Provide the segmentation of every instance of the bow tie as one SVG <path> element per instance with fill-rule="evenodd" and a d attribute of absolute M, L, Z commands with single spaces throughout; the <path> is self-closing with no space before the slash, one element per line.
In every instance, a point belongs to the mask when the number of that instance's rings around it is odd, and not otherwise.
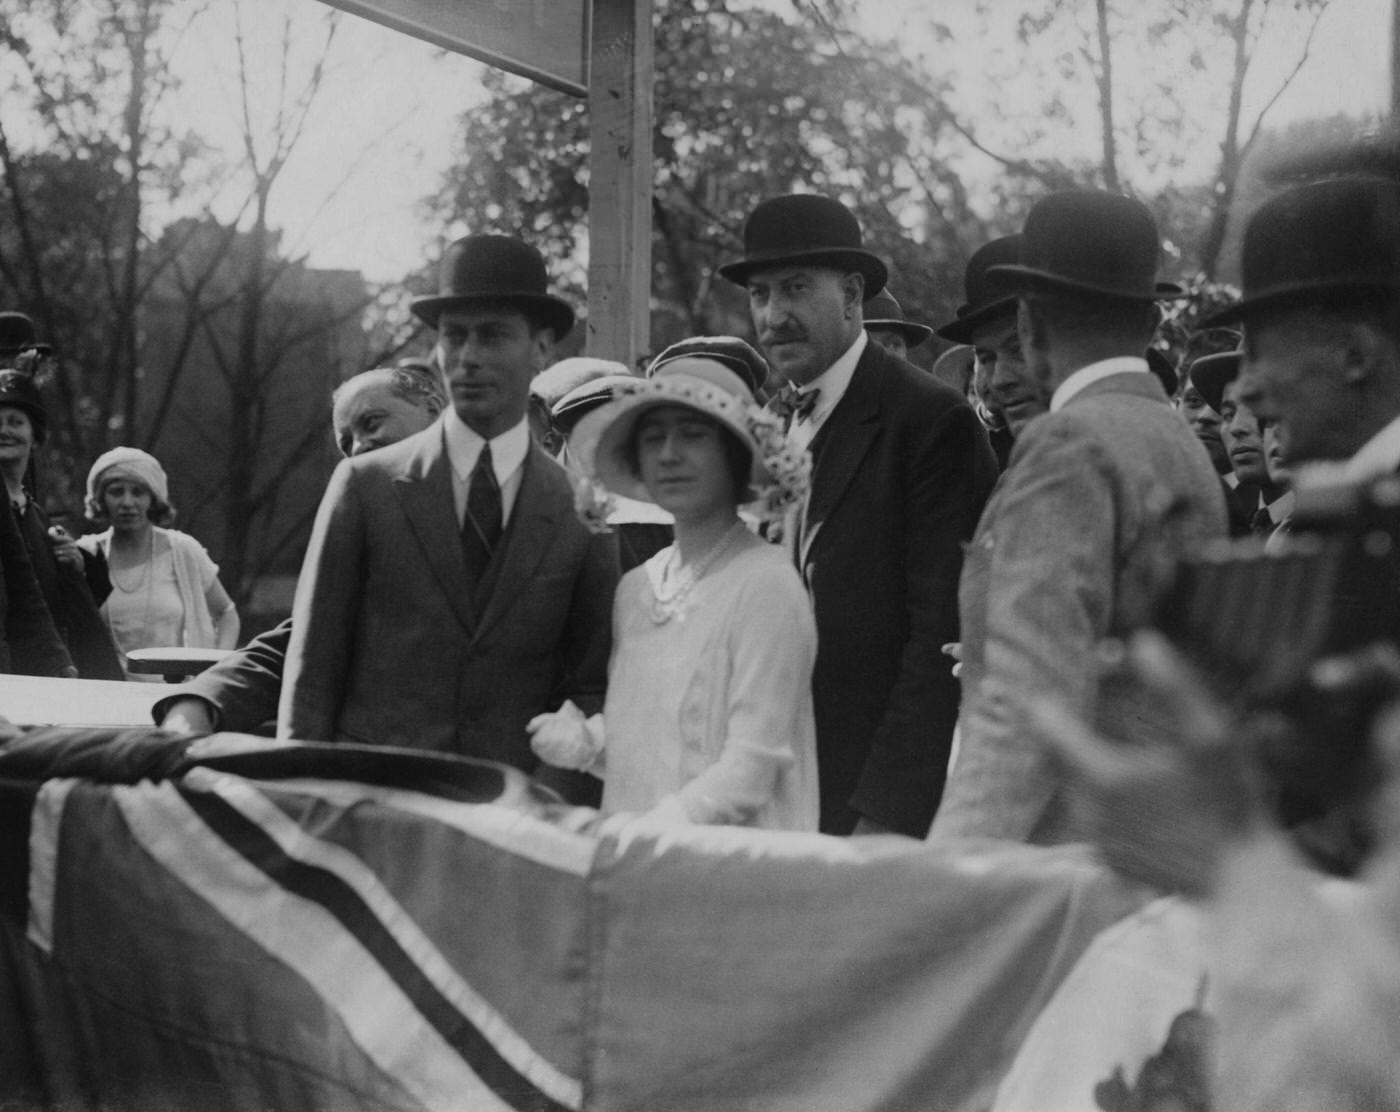
<path fill-rule="evenodd" d="M 777 390 L 768 402 L 768 408 L 783 419 L 785 429 L 790 428 L 794 420 L 808 419 L 816 405 L 820 395 L 820 389 L 800 391 L 789 381 Z"/>

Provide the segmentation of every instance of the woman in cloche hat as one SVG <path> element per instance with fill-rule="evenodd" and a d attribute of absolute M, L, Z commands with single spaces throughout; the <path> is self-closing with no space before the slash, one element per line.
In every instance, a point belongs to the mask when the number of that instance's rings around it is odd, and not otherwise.
<path fill-rule="evenodd" d="M 740 376 L 716 358 L 679 357 L 658 368 L 652 377 L 619 384 L 612 401 L 583 417 L 571 440 L 586 472 L 609 494 L 653 502 L 675 518 L 675 542 L 621 579 L 614 604 L 614 643 L 604 713 L 588 720 L 571 704 L 531 721 L 532 745 L 541 759 L 561 767 L 586 769 L 604 779 L 603 810 L 643 813 L 655 821 L 816 830 L 818 804 L 814 729 L 810 684 L 815 654 L 815 628 L 804 588 L 786 552 L 755 537 L 737 515 L 742 503 L 762 514 L 779 514 L 802 498 L 811 468 L 807 455 L 788 444 L 776 417 L 760 408 Z"/>
<path fill-rule="evenodd" d="M 88 472 L 86 506 L 91 520 L 110 523 L 107 531 L 82 537 L 78 543 L 87 551 L 100 552 L 107 558 L 113 590 L 101 609 L 119 649 L 125 653 L 142 648 L 186 647 L 231 649 L 236 646 L 240 625 L 235 607 L 218 578 L 218 568 L 195 537 L 168 527 L 173 520 L 166 473 L 155 457 L 140 449 L 121 445 L 99 456 Z M 160 677 L 132 673 L 129 678 L 159 682 Z"/>

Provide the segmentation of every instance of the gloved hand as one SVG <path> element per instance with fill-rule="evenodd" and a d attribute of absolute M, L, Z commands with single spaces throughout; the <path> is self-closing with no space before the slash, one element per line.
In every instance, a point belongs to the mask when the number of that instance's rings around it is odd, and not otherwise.
<path fill-rule="evenodd" d="M 594 764 L 602 750 L 602 738 L 596 736 L 583 712 L 569 700 L 557 711 L 534 716 L 527 725 L 532 749 L 540 759 L 554 767 L 586 771 Z"/>
<path fill-rule="evenodd" d="M 649 810 L 642 813 L 641 819 L 648 823 L 665 826 L 683 826 L 694 825 L 689 813 L 677 794 L 671 794 L 664 797 Z"/>

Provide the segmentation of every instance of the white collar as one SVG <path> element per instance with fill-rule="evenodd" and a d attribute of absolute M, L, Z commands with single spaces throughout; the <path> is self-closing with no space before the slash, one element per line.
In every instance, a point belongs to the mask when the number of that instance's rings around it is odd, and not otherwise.
<path fill-rule="evenodd" d="M 1277 526 L 1290 517 L 1293 511 L 1296 497 L 1295 492 L 1291 489 L 1277 497 L 1271 502 L 1263 503 L 1261 494 L 1261 508 L 1266 510 L 1273 524 Z"/>
<path fill-rule="evenodd" d="M 454 472 L 462 482 L 468 482 L 485 440 L 462 421 L 450 404 L 445 411 L 443 426 L 446 450 Z M 530 438 L 527 420 L 523 416 L 518 424 L 490 440 L 492 466 L 500 486 L 504 486 L 509 478 L 520 468 L 529 450 Z"/>
<path fill-rule="evenodd" d="M 862 327 L 851 345 L 833 364 L 809 383 L 798 388 L 799 392 L 804 393 L 814 390 L 820 390 L 817 401 L 806 420 L 814 427 L 819 426 L 836 406 L 848 388 L 856 367 L 868 343 L 867 333 Z"/>
<path fill-rule="evenodd" d="M 1103 378 L 1122 373 L 1150 373 L 1145 357 L 1136 356 L 1117 356 L 1095 362 L 1073 372 L 1057 387 L 1052 396 L 1049 408 L 1051 412 L 1056 412 L 1087 387 Z"/>
<path fill-rule="evenodd" d="M 1400 471 L 1400 417 L 1396 417 L 1367 442 L 1345 463 L 1342 474 L 1343 479 L 1350 482 L 1362 482 Z"/>

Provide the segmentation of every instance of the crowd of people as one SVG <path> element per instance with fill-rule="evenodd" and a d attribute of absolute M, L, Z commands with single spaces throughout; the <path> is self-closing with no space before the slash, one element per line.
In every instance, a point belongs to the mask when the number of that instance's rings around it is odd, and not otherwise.
<path fill-rule="evenodd" d="M 692 337 L 660 353 L 642 376 L 604 358 L 553 359 L 576 319 L 533 246 L 509 235 L 471 234 L 446 249 L 437 293 L 410 306 L 436 337 L 434 364 L 372 369 L 347 381 L 331 400 L 334 435 L 343 455 L 319 507 L 290 618 L 153 704 L 161 727 L 431 749 L 515 765 L 569 800 L 668 824 L 719 823 L 844 835 L 894 833 L 948 845 L 974 838 L 1043 843 L 1096 840 L 1123 871 L 1160 886 L 1232 900 L 1223 880 L 1255 864 L 1293 893 L 1305 858 L 1353 876 L 1394 857 L 1393 826 L 1373 805 L 1394 791 L 1392 739 L 1340 793 L 1286 779 L 1224 691 L 1194 675 L 1182 652 L 1148 633 L 1179 567 L 1235 537 L 1263 560 L 1310 551 L 1304 496 L 1327 481 L 1359 488 L 1400 472 L 1400 184 L 1391 176 L 1350 172 L 1283 189 L 1250 217 L 1243 244 L 1243 298 L 1208 319 L 1180 368 L 1161 358 L 1163 305 L 1185 295 L 1158 273 L 1161 244 L 1152 213 L 1139 201 L 1094 189 L 1054 193 L 1034 204 L 1019 234 L 991 240 L 969 257 L 962 308 L 936 334 L 956 347 L 928 373 L 905 359 L 935 331 L 908 320 L 848 208 L 820 194 L 785 195 L 758 202 L 744 226 L 743 253 L 719 272 L 747 294 L 756 346 L 737 336 Z M 8 667 L 39 674 L 121 677 L 123 654 L 147 644 L 234 647 L 239 620 L 204 548 L 172 528 L 166 474 L 146 451 L 118 446 L 92 463 L 86 510 L 103 531 L 76 538 L 44 517 L 35 456 L 48 422 L 32 371 L 45 354 L 25 317 L 0 314 L 0 462 L 11 510 L 0 514 Z M 1392 615 L 1400 576 L 1378 576 L 1383 593 L 1350 601 Z M 1393 696 L 1400 666 L 1347 664 Z M 1388 994 L 1378 993 L 1366 1020 L 1395 1037 Z M 1349 952 L 1297 973 L 1300 981 L 1366 956 Z M 1347 846 L 1317 847 L 1339 814 L 1346 818 Z"/>
<path fill-rule="evenodd" d="M 1246 300 L 1204 328 L 1180 369 L 1163 360 L 1156 341 L 1164 303 L 1185 295 L 1158 274 L 1159 231 L 1141 202 L 1091 189 L 1051 194 L 1033 207 L 1021 232 L 989 241 L 969 257 L 962 306 L 936 333 L 955 347 L 927 373 L 905 359 L 936 330 L 908 320 L 852 213 L 836 200 L 804 193 L 759 202 L 744 227 L 744 254 L 719 272 L 747 292 L 758 347 L 737 336 L 692 337 L 662 352 L 641 376 L 608 359 L 552 357 L 575 323 L 573 307 L 552 293 L 540 252 L 514 236 L 468 235 L 445 252 L 438 291 L 411 308 L 438 335 L 433 363 L 410 359 L 352 377 L 331 398 L 333 433 L 344 458 L 322 501 L 290 618 L 155 704 L 159 724 L 192 732 L 227 729 L 306 739 L 424 747 L 513 764 L 575 801 L 666 819 L 951 839 L 982 836 L 1054 843 L 1079 837 L 1053 752 L 1028 710 L 1044 697 L 1145 745 L 1173 727 L 1144 711 L 1142 686 L 1121 677 L 1106 686 L 1100 646 L 1150 623 L 1172 563 L 1223 536 L 1260 536 L 1269 552 L 1287 551 L 1297 465 L 1343 457 L 1388 424 L 1383 403 L 1356 404 L 1345 383 L 1319 399 L 1293 383 L 1292 351 L 1255 353 L 1257 303 L 1309 321 L 1323 310 L 1369 322 L 1395 285 L 1363 236 L 1390 216 L 1385 182 L 1352 177 L 1296 188 L 1255 214 L 1246 243 Z M 172 527 L 166 473 L 146 451 L 118 446 L 91 464 L 85 507 L 97 531 L 76 538 L 45 517 L 36 458 L 48 421 L 34 372 L 48 354 L 27 316 L 0 313 L 0 456 L 18 548 L 6 560 L 8 646 L 14 671 L 121 679 L 127 653 L 149 646 L 235 647 L 239 618 L 204 547 Z M 1349 244 L 1319 230 L 1335 210 L 1373 214 Z M 1304 260 L 1278 243 L 1303 231 L 1318 243 Z M 1345 431 L 1317 446 L 1309 428 Z"/>
<path fill-rule="evenodd" d="M 49 518 L 41 491 L 39 450 L 47 437 L 49 417 L 37 380 L 51 347 L 37 340 L 32 320 L 23 312 L 0 312 L 0 471 L 8 497 L 8 513 L 0 513 L 0 530 L 8 538 L 3 556 L 3 624 L 9 671 L 25 674 L 108 680 L 157 680 L 161 677 L 130 671 L 126 654 L 136 649 L 174 647 L 232 649 L 238 642 L 239 617 L 205 548 L 194 538 L 170 527 L 176 513 L 169 500 L 167 476 L 157 459 L 139 448 L 114 447 L 94 461 L 87 477 L 85 506 L 89 522 L 105 531 L 78 536 Z"/>

